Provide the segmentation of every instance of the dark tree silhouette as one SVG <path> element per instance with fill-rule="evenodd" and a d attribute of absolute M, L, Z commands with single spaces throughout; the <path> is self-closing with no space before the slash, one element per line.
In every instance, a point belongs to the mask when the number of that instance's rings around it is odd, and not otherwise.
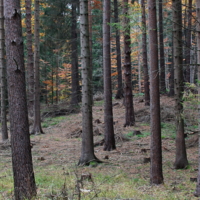
<path fill-rule="evenodd" d="M 112 94 L 111 75 L 111 66 L 110 47 L 110 24 L 109 26 L 110 20 L 110 11 L 111 13 L 110 4 L 110 0 L 104 0 L 103 3 L 103 53 L 103 58 L 104 78 L 104 121 L 105 125 L 104 132 L 105 141 L 104 150 L 108 151 L 113 150 L 116 148 L 115 143 L 114 133 L 113 120 L 112 99 Z"/>
<path fill-rule="evenodd" d="M 150 101 L 149 86 L 149 78 L 147 58 L 147 35 L 146 30 L 147 32 L 146 27 L 146 17 L 145 4 L 145 0 L 141 0 L 142 14 L 142 60 L 144 61 L 142 61 L 144 73 L 144 89 L 145 101 L 145 105 L 148 106 L 150 105 Z"/>
<path fill-rule="evenodd" d="M 181 169 L 185 168 L 188 164 L 185 142 L 184 133 L 184 129 L 183 108 L 183 89 L 184 91 L 183 84 L 183 72 L 182 43 L 182 1 L 180 0 L 174 0 L 172 1 L 173 13 L 173 49 L 174 71 L 174 84 L 175 98 L 176 128 L 176 157 L 175 161 L 174 166 L 177 169 Z"/>
<path fill-rule="evenodd" d="M 6 71 L 5 54 L 5 42 L 4 25 L 4 13 L 3 4 L 3 0 L 0 0 L 0 58 L 1 82 L 1 126 L 2 136 L 2 140 L 5 141 L 8 139 L 7 119 L 6 114 L 6 93 L 7 89 L 6 82 Z"/>
<path fill-rule="evenodd" d="M 115 98 L 117 99 L 121 99 L 123 96 L 123 87 L 122 76 L 122 72 L 121 55 L 120 38 L 120 33 L 119 29 L 116 24 L 115 30 L 116 36 L 115 35 L 116 39 L 116 46 L 117 62 L 117 73 L 118 71 L 117 77 L 118 85 L 117 92 Z M 117 25 L 119 23 L 118 8 L 118 0 L 114 0 L 114 20 Z"/>
<path fill-rule="evenodd" d="M 135 120 L 133 104 L 132 84 L 132 80 L 131 63 L 131 47 L 130 28 L 130 19 L 128 15 L 129 6 L 128 5 L 128 0 L 125 0 L 123 1 L 124 5 L 123 11 L 124 15 L 124 98 L 126 114 L 125 115 L 125 122 L 124 126 L 132 126 L 135 124 Z"/>
<path fill-rule="evenodd" d="M 159 79 L 158 58 L 158 51 L 157 30 L 156 8 L 156 0 L 149 0 L 148 3 L 148 14 L 149 24 L 148 28 L 149 32 L 150 58 L 150 107 L 151 129 L 151 151 L 150 155 L 151 161 L 150 176 L 150 180 L 151 184 L 159 184 L 163 183 L 162 161 L 162 142 L 161 140 L 160 111 L 159 86 Z"/>
<path fill-rule="evenodd" d="M 35 81 L 34 101 L 34 122 L 31 134 L 42 134 L 44 133 L 41 126 L 40 106 L 40 86 L 39 79 L 40 81 L 39 64 L 39 57 L 40 59 L 39 50 L 39 12 L 39 0 L 35 0 L 35 19 L 34 36 L 35 47 L 34 52 L 34 59 Z"/>

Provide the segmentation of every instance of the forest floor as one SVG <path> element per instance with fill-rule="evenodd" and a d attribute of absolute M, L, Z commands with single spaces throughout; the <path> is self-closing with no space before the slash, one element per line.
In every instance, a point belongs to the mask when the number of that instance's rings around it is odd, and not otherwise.
<path fill-rule="evenodd" d="M 103 146 L 96 145 L 102 141 L 104 132 L 104 126 L 103 101 L 95 101 L 93 110 L 95 153 L 95 155 L 104 162 L 100 164 L 93 163 L 89 166 L 79 167 L 77 164 L 80 157 L 81 147 L 81 124 L 82 117 L 81 112 L 76 113 L 72 113 L 66 116 L 52 117 L 44 118 L 42 123 L 45 134 L 31 136 L 32 149 L 34 168 L 37 186 L 37 191 L 38 195 L 36 199 L 61 199 L 95 199 L 108 200 L 112 199 L 119 200 L 123 199 L 136 200 L 170 200 L 177 199 L 184 200 L 196 199 L 193 194 L 195 190 L 198 165 L 198 150 L 196 128 L 197 113 L 194 104 L 186 103 L 185 110 L 186 131 L 188 136 L 186 139 L 188 159 L 190 164 L 187 169 L 181 170 L 174 170 L 173 163 L 175 159 L 175 137 L 174 114 L 174 100 L 166 96 L 161 96 L 161 117 L 163 161 L 163 166 L 164 184 L 157 186 L 150 186 L 150 164 L 149 160 L 150 154 L 150 124 L 149 107 L 144 105 L 142 96 L 134 97 L 134 105 L 136 121 L 136 125 L 132 127 L 123 127 L 125 112 L 122 100 L 113 100 L 114 126 L 117 149 L 109 152 L 103 150 Z M 13 198 L 13 183 L 11 161 L 11 154 L 10 145 L 1 143 L 0 148 L 0 200 L 7 200 Z M 139 131 L 142 133 L 137 135 L 135 131 Z"/>

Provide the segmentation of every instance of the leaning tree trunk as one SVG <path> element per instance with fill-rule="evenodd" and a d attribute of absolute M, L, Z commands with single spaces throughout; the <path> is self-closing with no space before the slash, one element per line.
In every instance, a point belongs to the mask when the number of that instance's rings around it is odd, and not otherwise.
<path fill-rule="evenodd" d="M 176 123 L 176 157 L 175 161 L 174 166 L 177 169 L 181 169 L 185 168 L 188 164 L 185 142 L 184 133 L 184 129 L 183 108 L 183 71 L 182 50 L 182 4 L 181 0 L 173 0 L 172 4 L 173 10 L 173 49 L 174 49 L 173 53 L 174 57 L 173 56 L 174 64 L 174 79 L 175 97 L 175 101 Z"/>
<path fill-rule="evenodd" d="M 196 35 L 197 39 L 197 56 L 198 72 L 198 80 L 200 80 L 200 24 L 198 23 L 197 23 L 197 34 L 196 32 L 197 36 Z M 196 197 L 200 197 L 200 130 L 198 134 L 199 140 L 199 145 L 198 147 L 199 151 L 198 168 L 198 175 L 197 179 L 196 192 L 195 190 L 194 194 Z M 198 22 L 200 21 L 200 0 L 196 0 L 196 12 L 197 22 Z M 200 85 L 198 82 L 198 98 L 200 101 Z M 198 105 L 198 115 L 200 118 L 200 105 Z M 200 129 L 200 121 L 198 125 L 199 127 Z"/>
<path fill-rule="evenodd" d="M 163 5 L 161 4 L 163 4 L 163 0 L 159 0 L 159 43 L 160 53 L 159 51 L 160 55 L 160 92 L 165 93 L 166 93 L 165 75 L 165 65 L 164 48 L 164 39 L 163 34 L 164 36 L 163 31 L 163 8 L 162 10 Z"/>
<path fill-rule="evenodd" d="M 111 66 L 110 47 L 110 11 L 111 13 L 110 4 L 110 0 L 104 0 L 103 9 L 103 59 L 104 79 L 104 120 L 105 126 L 104 133 L 105 141 L 104 150 L 108 151 L 116 149 L 115 142 L 114 134 L 113 119 L 112 100 L 112 93 L 111 74 Z"/>
<path fill-rule="evenodd" d="M 3 0 L 0 0 L 0 61 L 1 79 L 1 122 L 2 140 L 5 141 L 8 139 L 7 119 L 6 116 L 6 89 L 7 91 L 6 82 L 6 72 L 5 55 L 5 42 L 4 25 L 4 19 Z"/>
<path fill-rule="evenodd" d="M 123 1 L 124 5 L 124 55 L 125 53 L 124 60 L 124 97 L 126 114 L 125 115 L 125 122 L 124 126 L 131 126 L 135 125 L 135 120 L 133 104 L 132 84 L 132 80 L 131 61 L 131 47 L 130 28 L 130 20 L 128 12 L 128 8 L 129 8 L 128 4 L 128 0 L 125 0 Z"/>
<path fill-rule="evenodd" d="M 151 130 L 151 151 L 150 155 L 151 161 L 150 176 L 150 180 L 151 184 L 159 184 L 163 183 L 162 161 L 162 143 L 161 139 L 160 112 L 160 107 L 159 86 L 159 82 L 158 55 L 158 51 L 157 30 L 156 7 L 156 0 L 149 0 L 148 3 L 148 10 L 149 28 L 148 26 L 149 32 L 150 56 L 150 108 Z"/>
<path fill-rule="evenodd" d="M 82 81 L 82 139 L 81 156 L 79 160 L 79 165 L 86 165 L 90 163 L 92 161 L 98 161 L 98 160 L 94 154 L 93 136 L 92 111 L 92 93 L 91 88 L 90 69 L 90 58 L 89 39 L 89 35 L 88 14 L 88 1 L 86 0 L 80 0 L 80 32 L 81 54 L 81 59 Z"/>
<path fill-rule="evenodd" d="M 32 117 L 34 116 L 34 65 L 33 61 L 34 61 L 33 55 L 32 40 L 32 30 L 31 26 L 32 26 L 31 20 L 32 16 L 31 12 L 32 0 L 25 0 L 26 12 L 26 35 L 27 45 L 26 43 L 27 49 L 27 73 L 28 77 L 27 81 L 28 89 L 28 108 L 29 116 Z"/>
<path fill-rule="evenodd" d="M 79 101 L 80 103 L 81 98 L 80 95 L 81 97 L 79 86 L 79 80 L 78 63 L 78 45 L 77 28 L 77 8 L 77 3 L 76 1 L 72 3 L 72 15 L 71 19 L 72 21 L 71 32 L 71 36 L 72 40 L 71 45 L 72 55 L 71 53 L 72 63 L 72 69 L 71 67 L 72 75 L 72 90 L 71 101 L 71 105 L 78 105 Z"/>
<path fill-rule="evenodd" d="M 40 57 L 39 52 L 39 43 L 40 45 L 39 36 L 39 0 L 35 0 L 35 19 L 34 36 L 35 43 L 34 56 L 34 60 L 35 78 L 35 83 L 34 100 L 34 122 L 31 134 L 42 134 L 44 133 L 41 126 L 40 106 L 40 85 L 39 80 L 40 82 L 39 67 L 39 61 Z"/>
<path fill-rule="evenodd" d="M 20 5 L 20 0 L 4 0 L 4 6 L 6 45 L 7 71 L 8 91 L 9 107 L 10 125 L 11 141 L 12 161 L 14 181 L 14 192 L 16 200 L 32 199 L 36 194 L 36 188 L 33 169 L 31 150 L 29 129 L 28 114 L 26 96 L 25 74 L 23 45 L 22 30 L 21 22 Z"/>
<path fill-rule="evenodd" d="M 114 0 L 114 17 L 116 25 L 115 27 L 116 39 L 116 46 L 117 62 L 117 74 L 118 72 L 117 76 L 118 86 L 117 93 L 115 97 L 117 99 L 121 99 L 123 96 L 123 91 L 122 74 L 121 57 L 120 39 L 120 32 L 118 27 L 117 26 L 118 22 L 119 24 L 118 8 L 118 0 Z"/>
<path fill-rule="evenodd" d="M 144 90 L 145 102 L 145 106 L 149 106 L 150 105 L 150 101 L 149 86 L 149 78 L 147 56 L 147 44 L 146 21 L 146 17 L 145 4 L 145 0 L 141 0 L 142 14 L 142 61 L 144 73 Z"/>

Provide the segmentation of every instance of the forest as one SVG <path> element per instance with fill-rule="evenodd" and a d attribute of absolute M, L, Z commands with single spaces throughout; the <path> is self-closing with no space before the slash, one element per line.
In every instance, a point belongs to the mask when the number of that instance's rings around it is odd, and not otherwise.
<path fill-rule="evenodd" d="M 44 0 L 0 0 L 0 137 L 0 200 L 50 200 L 170 200 L 180 199 L 191 200 L 200 198 L 200 102 L 200 0 L 174 0 L 170 1 L 162 0 Z"/>

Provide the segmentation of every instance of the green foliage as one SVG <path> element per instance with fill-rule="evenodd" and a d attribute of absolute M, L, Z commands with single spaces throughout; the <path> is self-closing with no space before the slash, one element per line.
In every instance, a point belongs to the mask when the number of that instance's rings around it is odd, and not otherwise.
<path fill-rule="evenodd" d="M 42 127 L 44 128 L 48 128 L 48 127 L 57 125 L 58 124 L 62 121 L 66 119 L 66 116 L 58 116 L 60 117 L 56 117 L 52 118 L 52 117 L 47 118 L 46 117 L 42 123 Z"/>
<path fill-rule="evenodd" d="M 161 125 L 161 129 L 162 135 L 161 134 L 162 139 L 168 139 L 166 138 L 175 139 L 176 137 L 176 129 L 174 124 L 170 123 L 163 123 L 162 121 Z"/>

